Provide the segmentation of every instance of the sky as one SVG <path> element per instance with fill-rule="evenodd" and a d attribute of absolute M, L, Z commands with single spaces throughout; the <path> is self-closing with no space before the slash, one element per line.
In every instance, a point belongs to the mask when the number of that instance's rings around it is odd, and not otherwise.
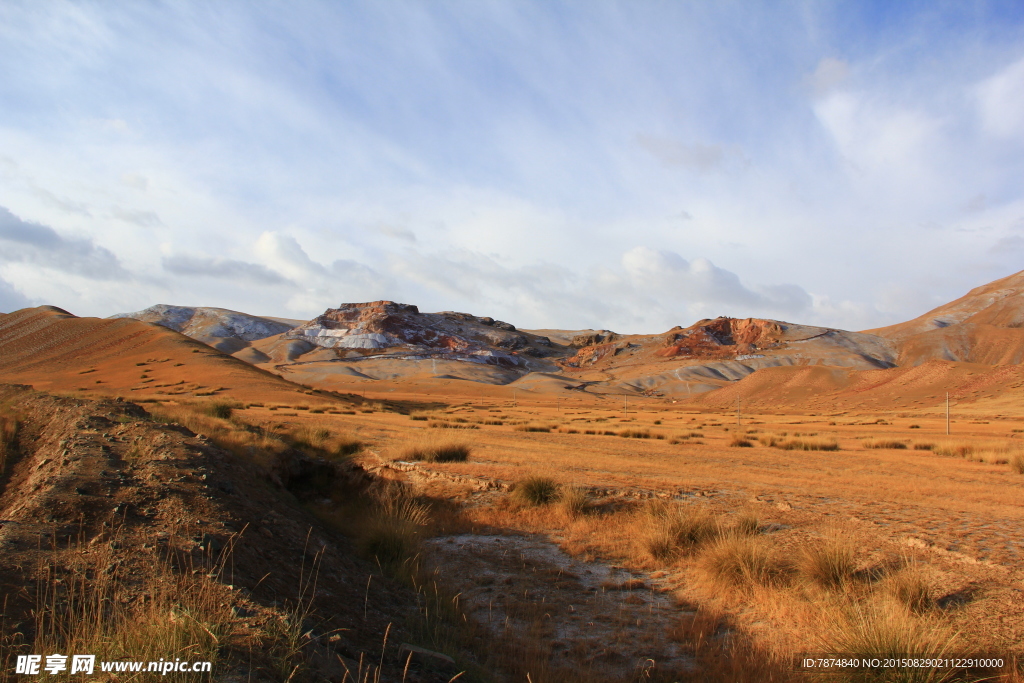
<path fill-rule="evenodd" d="M 342 303 L 384 299 L 502 319 L 522 328 L 605 329 L 650 334 L 715 316 L 760 317 L 858 330 L 904 321 L 1024 267 L 1024 9 L 1020 2 L 851 2 L 466 0 L 83 2 L 1 0 L 0 22 L 0 312 L 49 303 L 83 316 L 107 316 L 160 304 L 221 307 L 261 315 L 307 319 Z"/>

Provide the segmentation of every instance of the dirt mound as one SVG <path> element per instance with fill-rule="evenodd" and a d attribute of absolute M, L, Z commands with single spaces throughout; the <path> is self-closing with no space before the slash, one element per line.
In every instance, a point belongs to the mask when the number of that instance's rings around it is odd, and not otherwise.
<path fill-rule="evenodd" d="M 112 395 L 177 397 L 227 395 L 243 400 L 264 400 L 324 402 L 329 399 L 306 395 L 305 389 L 246 363 L 221 353 L 168 328 L 127 318 L 112 319 L 80 318 L 53 306 L 18 310 L 0 319 L 0 377 L 3 381 L 28 384 L 43 390 L 84 390 Z"/>
<path fill-rule="evenodd" d="M 356 558 L 348 540 L 318 522 L 283 488 L 272 486 L 266 470 L 217 448 L 183 427 L 152 422 L 142 408 L 127 402 L 63 399 L 8 386 L 0 388 L 0 404 L 15 405 L 20 422 L 17 455 L 0 474 L 0 592 L 9 597 L 0 626 L 0 667 L 13 672 L 13 656 L 31 651 L 47 621 L 34 618 L 40 594 L 68 595 L 87 572 L 92 585 L 102 585 L 117 615 L 148 609 L 160 627 L 172 629 L 183 612 L 213 637 L 209 651 L 189 659 L 214 659 L 216 680 L 316 680 L 341 680 L 346 664 L 354 674 L 363 652 L 380 661 L 385 631 L 391 630 L 383 662 L 391 671 L 381 680 L 397 680 L 402 666 L 397 647 L 407 637 L 402 626 L 415 610 L 416 595 L 380 576 L 373 566 Z M 296 455 L 279 472 L 303 473 Z M 207 596 L 198 603 L 178 604 L 197 595 Z M 59 601 L 42 609 L 61 609 Z M 417 681 L 437 680 L 416 674 Z M 283 674 L 273 665 L 287 665 Z"/>

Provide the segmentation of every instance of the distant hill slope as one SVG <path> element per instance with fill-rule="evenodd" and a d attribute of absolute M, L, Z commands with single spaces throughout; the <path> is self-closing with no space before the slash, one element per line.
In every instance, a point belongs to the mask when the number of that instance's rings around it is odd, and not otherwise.
<path fill-rule="evenodd" d="M 893 367 L 896 359 L 895 346 L 888 340 L 868 334 L 761 319 L 720 318 L 700 321 L 686 328 L 678 327 L 659 335 L 598 335 L 596 342 L 579 349 L 575 355 L 559 362 L 565 374 L 585 380 L 599 380 L 612 383 L 625 390 L 633 389 L 653 393 L 683 395 L 715 389 L 766 367 L 797 365 L 825 365 L 862 370 Z"/>
<path fill-rule="evenodd" d="M 1024 270 L 1017 273 L 973 289 L 963 297 L 932 310 L 910 321 L 865 332 L 892 340 L 899 347 L 899 365 L 918 365 L 932 359 L 991 364 L 1017 364 L 1024 361 Z"/>
<path fill-rule="evenodd" d="M 64 391 L 84 388 L 91 391 L 135 398 L 144 396 L 183 397 L 202 395 L 227 395 L 244 400 L 323 402 L 330 399 L 307 395 L 302 387 L 229 356 L 165 327 L 126 318 L 111 319 L 79 318 L 59 308 L 45 306 L 19 310 L 0 318 L 0 381 L 30 384 L 40 390 Z"/>
<path fill-rule="evenodd" d="M 277 319 L 255 316 L 226 309 L 210 307 L 190 307 L 159 304 L 137 312 L 117 314 L 110 318 L 128 318 L 157 324 L 169 328 L 210 345 L 226 353 L 236 353 L 254 341 L 286 332 L 296 325 Z"/>

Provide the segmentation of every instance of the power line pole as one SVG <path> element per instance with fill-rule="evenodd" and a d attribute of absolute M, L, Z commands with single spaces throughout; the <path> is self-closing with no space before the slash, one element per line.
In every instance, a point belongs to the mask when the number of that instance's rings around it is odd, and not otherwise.
<path fill-rule="evenodd" d="M 625 394 L 624 397 L 624 415 L 629 413 L 628 412 L 627 399 L 628 398 Z"/>

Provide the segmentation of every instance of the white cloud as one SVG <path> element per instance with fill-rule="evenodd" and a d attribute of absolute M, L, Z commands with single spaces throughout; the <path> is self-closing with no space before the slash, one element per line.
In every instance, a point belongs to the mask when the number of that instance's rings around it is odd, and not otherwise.
<path fill-rule="evenodd" d="M 979 111 L 983 125 L 988 132 L 998 137 L 1015 139 L 1019 142 L 1024 142 L 1024 57 L 1011 64 L 983 81 L 977 89 Z"/>

